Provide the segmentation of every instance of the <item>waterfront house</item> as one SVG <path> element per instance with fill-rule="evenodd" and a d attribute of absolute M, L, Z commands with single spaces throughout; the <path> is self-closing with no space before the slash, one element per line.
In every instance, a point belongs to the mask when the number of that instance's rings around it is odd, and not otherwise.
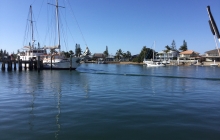
<path fill-rule="evenodd" d="M 179 51 L 177 50 L 170 50 L 167 52 L 163 51 L 156 53 L 156 59 L 163 60 L 176 60 L 179 55 Z"/>
<path fill-rule="evenodd" d="M 94 53 L 93 58 L 95 60 L 100 59 L 104 59 L 105 57 L 106 56 L 102 53 Z"/>
<path fill-rule="evenodd" d="M 202 57 L 205 58 L 205 61 L 215 61 L 213 60 L 218 61 L 220 61 L 220 49 L 213 49 L 215 50 L 206 51 L 204 56 Z"/>
<path fill-rule="evenodd" d="M 105 61 L 114 61 L 114 56 L 112 55 L 108 55 L 105 59 Z"/>
<path fill-rule="evenodd" d="M 180 52 L 179 55 L 179 59 L 182 60 L 196 60 L 200 58 L 199 55 L 199 53 L 192 50 L 185 50 L 187 51 Z"/>

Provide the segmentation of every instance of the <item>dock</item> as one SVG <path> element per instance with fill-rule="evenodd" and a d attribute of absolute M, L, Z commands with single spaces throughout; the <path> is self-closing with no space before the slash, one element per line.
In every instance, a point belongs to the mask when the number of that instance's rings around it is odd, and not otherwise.
<path fill-rule="evenodd" d="M 2 62 L 1 66 L 1 70 L 3 71 L 7 70 L 8 71 L 13 71 L 11 70 L 17 71 L 15 70 L 22 71 L 23 67 L 25 71 L 26 70 L 28 70 L 26 69 L 33 70 L 37 70 L 39 73 L 43 68 L 43 64 L 42 60 L 38 59 L 39 60 L 32 60 L 32 59 L 28 61 L 22 61 L 22 60 L 18 58 L 18 60 L 15 60 L 5 59 L 0 62 Z"/>

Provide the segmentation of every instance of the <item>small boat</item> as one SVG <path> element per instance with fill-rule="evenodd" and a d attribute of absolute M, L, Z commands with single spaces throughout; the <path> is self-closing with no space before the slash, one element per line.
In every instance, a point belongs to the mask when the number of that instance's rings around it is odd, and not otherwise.
<path fill-rule="evenodd" d="M 149 62 L 144 62 L 144 65 L 145 63 L 147 67 L 154 67 L 167 66 L 165 64 L 160 62 L 148 61 Z"/>
<path fill-rule="evenodd" d="M 215 63 L 215 59 L 213 64 L 210 64 L 210 66 L 217 66 L 219 65 Z"/>
<path fill-rule="evenodd" d="M 106 64 L 106 63 L 103 58 L 98 58 L 97 60 L 97 64 Z"/>
<path fill-rule="evenodd" d="M 145 65 L 148 67 L 157 67 L 166 66 L 166 63 L 158 62 L 159 61 L 154 61 L 154 50 L 153 52 L 153 59 L 149 61 L 144 58 L 143 63 Z M 155 43 L 154 41 L 154 45 L 155 47 Z"/>

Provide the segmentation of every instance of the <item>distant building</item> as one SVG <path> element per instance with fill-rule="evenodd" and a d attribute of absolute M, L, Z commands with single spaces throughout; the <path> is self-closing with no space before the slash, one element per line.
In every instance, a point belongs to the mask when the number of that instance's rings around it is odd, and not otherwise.
<path fill-rule="evenodd" d="M 105 57 L 106 56 L 102 53 L 94 53 L 93 55 L 93 59 L 96 60 L 100 58 L 104 59 Z"/>
<path fill-rule="evenodd" d="M 155 56 L 156 59 L 165 60 L 176 60 L 179 55 L 179 51 L 177 50 L 169 50 L 167 53 L 163 51 L 156 53 L 156 58 Z"/>
<path fill-rule="evenodd" d="M 114 56 L 112 55 L 110 55 L 106 57 L 105 60 L 106 61 L 115 61 Z"/>
<path fill-rule="evenodd" d="M 215 61 L 213 60 L 218 61 L 220 61 L 220 54 L 219 56 L 220 49 L 213 49 L 215 50 L 206 51 L 204 56 L 201 57 L 205 58 L 205 61 Z"/>
<path fill-rule="evenodd" d="M 200 58 L 199 55 L 199 53 L 192 50 L 185 50 L 187 51 L 180 52 L 179 55 L 179 59 L 182 60 L 196 60 Z"/>

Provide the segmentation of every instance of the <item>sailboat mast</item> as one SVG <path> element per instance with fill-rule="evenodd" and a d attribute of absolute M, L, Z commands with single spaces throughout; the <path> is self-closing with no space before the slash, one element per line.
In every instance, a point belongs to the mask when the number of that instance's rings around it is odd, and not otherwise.
<path fill-rule="evenodd" d="M 153 62 L 154 60 L 154 52 L 155 46 L 155 42 L 154 40 L 154 44 L 153 55 Z"/>
<path fill-rule="evenodd" d="M 31 21 L 30 20 L 31 25 L 31 28 L 32 32 L 31 30 L 32 36 L 32 42 L 31 47 L 33 50 L 34 46 L 34 39 L 33 30 L 33 26 L 32 13 L 32 6 L 30 5 Z"/>
<path fill-rule="evenodd" d="M 56 16 L 57 24 L 58 38 L 58 48 L 60 52 L 60 33 L 59 20 L 59 15 L 58 10 L 59 6 L 58 5 L 58 0 L 56 0 Z"/>

